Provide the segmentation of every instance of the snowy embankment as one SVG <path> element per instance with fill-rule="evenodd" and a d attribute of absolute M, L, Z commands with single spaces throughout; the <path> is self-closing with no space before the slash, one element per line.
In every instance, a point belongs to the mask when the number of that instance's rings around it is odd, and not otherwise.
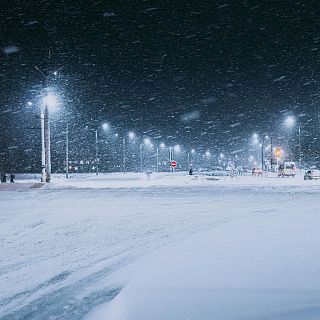
<path fill-rule="evenodd" d="M 0 199 L 2 204 L 0 214 L 0 288 L 0 319 L 79 319 L 98 305 L 112 299 L 130 280 L 134 279 L 139 270 L 143 270 L 150 254 L 157 256 L 157 250 L 171 247 L 196 233 L 211 229 L 219 231 L 222 224 L 236 223 L 253 219 L 288 217 L 285 221 L 290 223 L 290 215 L 293 211 L 297 217 L 313 216 L 317 219 L 320 212 L 319 195 L 319 182 L 306 182 L 299 177 L 288 179 L 241 177 L 233 179 L 227 178 L 218 181 L 210 177 L 192 177 L 180 175 L 165 175 L 114 174 L 110 175 L 75 177 L 67 181 L 61 176 L 54 177 L 52 184 L 36 189 L 30 189 L 30 183 L 0 185 Z M 307 237 L 306 233 L 302 230 L 301 237 Z"/>
<path fill-rule="evenodd" d="M 320 257 L 318 253 L 320 245 L 320 216 L 300 216 L 293 213 L 274 216 L 266 216 L 235 223 L 233 222 L 210 231 L 192 236 L 182 243 L 154 257 L 122 291 L 108 305 L 99 308 L 86 318 L 92 320 L 119 320 L 152 319 L 156 320 L 199 319 L 206 320 L 256 319 L 301 320 L 316 319 L 320 318 Z"/>

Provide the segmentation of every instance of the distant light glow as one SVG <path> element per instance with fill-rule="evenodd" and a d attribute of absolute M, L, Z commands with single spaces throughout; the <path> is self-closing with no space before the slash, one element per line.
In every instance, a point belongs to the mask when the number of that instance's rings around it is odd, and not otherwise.
<path fill-rule="evenodd" d="M 196 152 L 195 149 L 191 149 L 191 153 L 194 154 Z"/>
<path fill-rule="evenodd" d="M 181 150 L 181 149 L 180 145 L 175 145 L 174 148 L 173 147 L 175 153 L 179 153 Z"/>
<path fill-rule="evenodd" d="M 160 143 L 160 147 L 161 149 L 165 149 L 166 146 L 165 143 Z"/>
<path fill-rule="evenodd" d="M 129 132 L 128 134 L 130 140 L 131 138 L 131 140 L 135 138 L 135 136 L 134 132 Z"/>
<path fill-rule="evenodd" d="M 150 146 L 152 144 L 150 139 L 148 138 L 144 138 L 144 143 L 146 146 Z"/>
<path fill-rule="evenodd" d="M 30 107 L 34 104 L 30 101 L 28 101 L 27 104 L 28 107 Z"/>
<path fill-rule="evenodd" d="M 210 151 L 208 149 L 205 153 L 206 158 L 207 157 L 210 157 L 211 155 Z"/>
<path fill-rule="evenodd" d="M 292 116 L 288 116 L 285 120 L 285 122 L 284 123 L 287 128 L 291 128 L 295 125 L 295 121 L 296 121 L 294 117 Z"/>
<path fill-rule="evenodd" d="M 221 152 L 219 156 L 222 160 L 224 158 L 224 154 L 222 153 Z"/>
<path fill-rule="evenodd" d="M 108 123 L 103 123 L 102 127 L 104 131 L 105 129 L 105 131 L 109 130 L 110 126 Z"/>
<path fill-rule="evenodd" d="M 44 97 L 44 104 L 48 107 L 50 111 L 55 111 L 57 108 L 58 103 L 57 102 L 57 97 L 51 93 L 48 93 L 48 95 Z"/>

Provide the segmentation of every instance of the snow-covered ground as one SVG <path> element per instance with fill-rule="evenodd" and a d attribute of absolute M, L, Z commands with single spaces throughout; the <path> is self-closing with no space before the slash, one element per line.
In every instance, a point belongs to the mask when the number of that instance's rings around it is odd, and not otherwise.
<path fill-rule="evenodd" d="M 320 209 L 320 181 L 303 181 L 302 176 L 286 179 L 249 177 L 227 178 L 216 180 L 211 177 L 159 174 L 150 176 L 137 174 L 112 174 L 108 175 L 74 177 L 66 181 L 61 175 L 54 178 L 52 184 L 39 188 L 30 188 L 34 181 L 12 184 L 0 185 L 1 208 L 0 213 L 0 319 L 79 319 L 100 304 L 111 300 L 160 252 L 166 251 L 193 234 L 209 230 L 228 230 L 229 222 L 233 229 L 244 221 L 280 219 L 281 223 L 290 223 L 291 213 L 303 221 L 305 216 L 318 220 Z M 302 230 L 299 237 L 308 237 L 307 231 Z"/>

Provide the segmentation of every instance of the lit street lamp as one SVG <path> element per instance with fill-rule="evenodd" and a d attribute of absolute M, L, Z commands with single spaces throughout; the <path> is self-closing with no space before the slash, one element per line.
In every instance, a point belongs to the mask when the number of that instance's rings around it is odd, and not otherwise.
<path fill-rule="evenodd" d="M 57 104 L 57 99 L 53 94 L 49 92 L 43 99 L 43 105 L 41 109 L 40 120 L 41 118 L 41 131 L 42 153 L 42 176 L 41 181 L 47 183 L 51 181 L 51 153 L 50 130 L 49 111 L 55 111 Z"/>
<path fill-rule="evenodd" d="M 265 163 L 265 157 L 264 148 L 266 140 L 269 139 L 271 140 L 271 149 L 272 147 L 272 141 L 268 135 L 264 136 L 263 135 L 261 139 L 257 133 L 254 133 L 252 137 L 253 139 L 253 143 L 258 146 L 261 147 L 261 170 L 264 171 Z M 271 152 L 271 167 L 272 165 L 272 150 Z"/>
<path fill-rule="evenodd" d="M 43 100 L 43 105 L 41 108 L 40 116 L 41 122 L 41 137 L 42 153 L 41 160 L 42 174 L 41 181 L 46 183 L 50 182 L 51 178 L 51 159 L 50 136 L 50 129 L 49 114 L 49 110 L 54 111 L 57 106 L 57 100 L 56 96 L 51 93 L 49 89 L 49 85 L 48 81 L 49 75 L 47 75 L 43 72 L 36 66 L 33 67 L 44 77 L 46 84 L 46 88 L 47 94 Z M 53 75 L 57 75 L 58 73 L 54 71 Z M 28 103 L 29 107 L 31 105 Z"/>
<path fill-rule="evenodd" d="M 123 142 L 123 172 L 125 175 L 126 171 L 126 138 L 124 135 Z M 135 139 L 135 135 L 134 132 L 129 132 L 128 135 L 129 139 L 131 140 Z"/>
<path fill-rule="evenodd" d="M 299 152 L 299 168 L 301 169 L 302 158 L 301 145 L 301 126 L 299 122 L 298 127 L 298 134 Z M 285 120 L 284 123 L 287 128 L 290 129 L 294 127 L 296 123 L 296 119 L 292 116 L 288 116 Z"/>

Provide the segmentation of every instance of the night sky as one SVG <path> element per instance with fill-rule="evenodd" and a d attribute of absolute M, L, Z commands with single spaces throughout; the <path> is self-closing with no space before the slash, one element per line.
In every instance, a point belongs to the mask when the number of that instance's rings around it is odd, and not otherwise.
<path fill-rule="evenodd" d="M 257 1 L 79 1 L 2 1 L 0 8 L 0 84 L 1 88 L 0 115 L 1 140 L 0 145 L 1 166 L 21 171 L 37 171 L 40 167 L 39 105 L 46 85 L 44 79 L 34 66 L 42 70 L 48 77 L 50 86 L 59 96 L 59 111 L 51 116 L 53 168 L 59 171 L 63 166 L 64 130 L 67 119 L 70 127 L 70 153 L 73 160 L 89 159 L 94 149 L 94 130 L 106 121 L 112 126 L 112 132 L 122 137 L 132 130 L 141 138 L 148 136 L 156 143 L 164 142 L 168 145 L 180 144 L 185 151 L 193 148 L 202 153 L 209 149 L 213 156 L 223 152 L 231 158 L 236 154 L 242 159 L 247 159 L 249 154 L 255 151 L 250 144 L 252 133 L 269 134 L 277 144 L 286 147 L 294 158 L 297 154 L 297 128 L 285 131 L 283 124 L 285 116 L 293 115 L 302 128 L 302 147 L 305 161 L 318 161 L 320 144 L 317 140 L 320 132 L 319 111 L 319 95 L 320 1 Z M 101 131 L 102 148 L 107 170 L 118 161 L 121 153 L 120 144 L 108 141 Z M 29 100 L 34 104 L 31 108 L 26 105 Z M 133 157 L 136 151 L 131 145 Z M 59 69 L 57 76 L 51 74 Z"/>

